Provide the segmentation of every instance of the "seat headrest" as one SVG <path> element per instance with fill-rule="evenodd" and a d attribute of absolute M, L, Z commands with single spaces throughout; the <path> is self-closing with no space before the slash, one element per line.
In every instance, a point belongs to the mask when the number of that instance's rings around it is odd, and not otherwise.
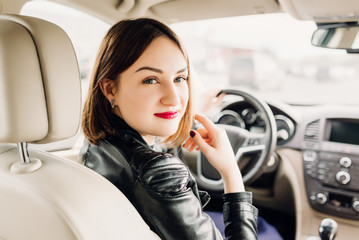
<path fill-rule="evenodd" d="M 27 16 L 11 15 L 0 15 L 0 142 L 7 143 L 27 142 L 38 143 L 46 143 L 67 138 L 75 135 L 78 129 L 81 109 L 81 94 L 80 77 L 77 59 L 71 42 L 66 33 L 59 27 L 47 21 Z"/>

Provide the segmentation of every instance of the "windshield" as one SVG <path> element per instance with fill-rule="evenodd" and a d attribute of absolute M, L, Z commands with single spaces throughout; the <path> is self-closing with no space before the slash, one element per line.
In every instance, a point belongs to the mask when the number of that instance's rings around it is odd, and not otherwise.
<path fill-rule="evenodd" d="M 301 105 L 323 104 L 327 103 L 359 105 L 359 98 L 357 92 L 359 88 L 358 55 L 347 54 L 344 50 L 332 50 L 315 47 L 311 45 L 311 36 L 317 26 L 311 21 L 299 21 L 286 14 L 264 14 L 250 16 L 179 23 L 171 26 L 182 39 L 186 47 L 197 77 L 203 86 L 227 88 L 234 87 L 246 88 L 259 93 L 265 97 L 277 99 L 290 104 Z"/>

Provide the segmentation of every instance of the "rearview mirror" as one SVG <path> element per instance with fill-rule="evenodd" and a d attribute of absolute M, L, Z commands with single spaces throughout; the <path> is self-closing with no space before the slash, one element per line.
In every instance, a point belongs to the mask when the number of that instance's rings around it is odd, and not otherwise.
<path fill-rule="evenodd" d="M 320 47 L 336 49 L 344 49 L 350 52 L 359 52 L 359 27 L 357 23 L 342 23 L 338 24 L 328 24 L 318 25 L 318 29 L 313 33 L 312 38 L 312 45 Z"/>

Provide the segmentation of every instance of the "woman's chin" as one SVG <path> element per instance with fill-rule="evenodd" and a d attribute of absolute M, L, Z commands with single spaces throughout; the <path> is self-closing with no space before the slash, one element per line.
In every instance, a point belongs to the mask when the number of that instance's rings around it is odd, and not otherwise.
<path fill-rule="evenodd" d="M 168 137 L 176 133 L 176 132 L 178 128 L 171 128 L 163 129 L 163 128 L 159 130 L 158 133 L 157 135 L 156 133 L 156 136 L 163 137 Z"/>

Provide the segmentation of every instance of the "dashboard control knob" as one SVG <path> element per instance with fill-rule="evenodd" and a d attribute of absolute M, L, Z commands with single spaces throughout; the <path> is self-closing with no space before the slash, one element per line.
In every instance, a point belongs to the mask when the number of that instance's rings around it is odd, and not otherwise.
<path fill-rule="evenodd" d="M 344 171 L 340 171 L 336 174 L 336 178 L 337 182 L 343 185 L 345 185 L 349 183 L 351 178 L 350 179 L 350 174 L 348 172 Z"/>
<path fill-rule="evenodd" d="M 340 166 L 347 168 L 349 168 L 351 166 L 352 162 L 352 160 L 350 158 L 346 157 L 342 157 L 339 161 Z"/>
<path fill-rule="evenodd" d="M 327 201 L 327 197 L 326 195 L 322 193 L 318 193 L 316 196 L 316 200 L 318 204 L 319 203 L 321 205 L 325 204 Z"/>
<path fill-rule="evenodd" d="M 355 200 L 352 204 L 352 208 L 353 208 L 355 212 L 359 213 L 359 201 L 357 200 Z"/>

